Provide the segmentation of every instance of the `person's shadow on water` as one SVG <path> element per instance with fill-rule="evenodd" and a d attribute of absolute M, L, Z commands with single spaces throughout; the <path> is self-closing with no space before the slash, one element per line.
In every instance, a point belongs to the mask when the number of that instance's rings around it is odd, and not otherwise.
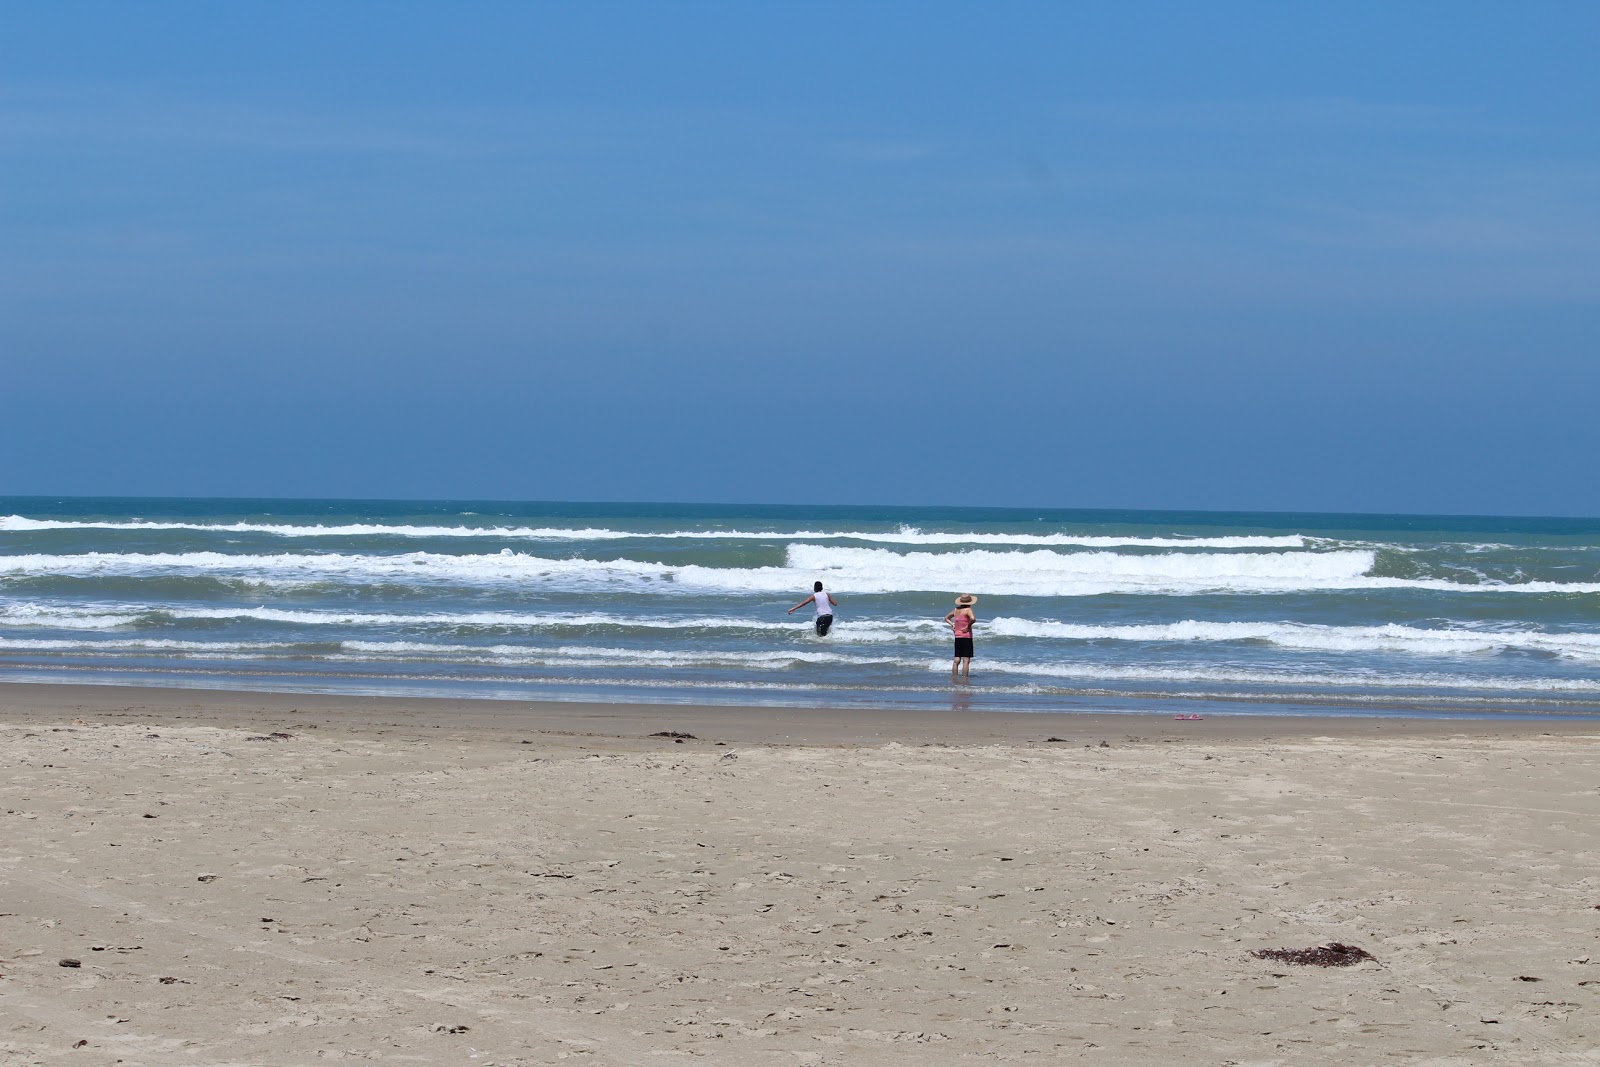
<path fill-rule="evenodd" d="M 971 690 L 963 687 L 956 687 L 950 692 L 951 710 L 961 712 L 970 711 L 972 706 L 973 694 Z"/>

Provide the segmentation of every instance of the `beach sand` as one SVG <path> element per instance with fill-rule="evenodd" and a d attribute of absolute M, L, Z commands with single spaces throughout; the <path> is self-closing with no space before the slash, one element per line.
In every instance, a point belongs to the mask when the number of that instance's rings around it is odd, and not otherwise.
<path fill-rule="evenodd" d="M 349 1059 L 428 1064 L 922 1065 L 977 1062 L 1139 1064 L 1600 1064 L 1600 723 L 1020 715 L 622 706 L 0 685 L 0 1064 L 289 1065 Z M 1326 970 L 1253 957 L 1251 951 L 1332 943 L 1364 948 L 1375 961 Z"/>

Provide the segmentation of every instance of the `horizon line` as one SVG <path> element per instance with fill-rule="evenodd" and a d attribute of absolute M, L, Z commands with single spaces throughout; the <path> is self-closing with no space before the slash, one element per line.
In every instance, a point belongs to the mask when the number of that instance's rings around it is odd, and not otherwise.
<path fill-rule="evenodd" d="M 748 501 L 648 500 L 570 500 L 481 497 L 408 497 L 262 496 L 147 494 L 66 494 L 0 493 L 0 501 L 187 501 L 289 503 L 470 504 L 730 508 L 844 509 L 898 509 L 1014 512 L 1025 511 L 1096 513 L 1134 512 L 1151 515 L 1288 516 L 1354 518 L 1474 520 L 1492 519 L 1539 520 L 1571 522 L 1600 522 L 1600 516 L 1515 513 L 1336 511 L 1293 509 L 1230 509 L 1082 506 L 870 503 L 797 503 Z"/>

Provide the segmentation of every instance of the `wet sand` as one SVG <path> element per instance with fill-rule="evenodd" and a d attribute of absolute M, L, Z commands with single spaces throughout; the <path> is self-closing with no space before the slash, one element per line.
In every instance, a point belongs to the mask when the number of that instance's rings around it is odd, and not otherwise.
<path fill-rule="evenodd" d="M 954 1064 L 968 1062 L 1148 1064 L 1178 1055 L 1198 1064 L 1600 1064 L 1600 723 L 1317 719 L 845 711 L 357 698 L 109 687 L 0 685 L 0 1064 L 307 1064 L 336 1058 L 434 1064 Z M 1376 961 L 1322 970 L 1253 957 L 1253 949 L 1355 944 Z"/>

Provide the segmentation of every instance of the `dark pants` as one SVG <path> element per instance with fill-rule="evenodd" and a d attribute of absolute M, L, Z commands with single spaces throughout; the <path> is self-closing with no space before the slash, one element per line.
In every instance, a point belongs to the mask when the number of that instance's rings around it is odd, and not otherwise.
<path fill-rule="evenodd" d="M 818 615 L 815 620 L 815 626 L 816 634 L 820 637 L 827 636 L 833 623 L 833 618 L 832 614 Z"/>

